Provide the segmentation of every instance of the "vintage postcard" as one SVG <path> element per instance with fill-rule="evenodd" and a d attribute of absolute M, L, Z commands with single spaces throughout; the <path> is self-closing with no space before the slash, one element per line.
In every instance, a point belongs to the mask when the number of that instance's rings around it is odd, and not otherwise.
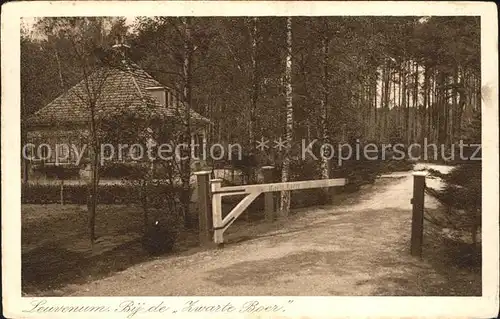
<path fill-rule="evenodd" d="M 499 296 L 498 111 L 498 21 L 495 3 L 478 2 L 152 1 L 26 1 L 3 4 L 1 17 L 2 65 L 2 269 L 3 315 L 10 318 L 266 318 L 369 317 L 490 318 L 498 316 Z"/>

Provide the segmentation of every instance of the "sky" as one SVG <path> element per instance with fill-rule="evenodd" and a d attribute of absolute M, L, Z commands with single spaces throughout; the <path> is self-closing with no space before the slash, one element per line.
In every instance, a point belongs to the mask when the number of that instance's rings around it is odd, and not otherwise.
<path fill-rule="evenodd" d="M 21 20 L 21 24 L 26 26 L 29 29 L 31 29 L 36 22 L 36 19 L 39 17 L 22 17 Z M 132 25 L 135 18 L 135 16 L 125 16 L 127 26 L 128 25 Z"/>

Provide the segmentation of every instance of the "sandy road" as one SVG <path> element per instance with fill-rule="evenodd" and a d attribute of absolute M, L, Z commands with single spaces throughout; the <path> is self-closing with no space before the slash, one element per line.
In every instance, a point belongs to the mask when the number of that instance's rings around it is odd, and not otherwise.
<path fill-rule="evenodd" d="M 167 257 L 131 267 L 110 277 L 82 285 L 68 286 L 66 290 L 70 295 L 133 295 L 137 296 L 208 295 L 419 295 L 440 292 L 446 295 L 454 293 L 447 290 L 447 275 L 435 269 L 430 263 L 411 257 L 409 253 L 409 241 L 411 214 L 412 177 L 409 172 L 399 178 L 377 183 L 368 191 L 364 193 L 356 203 L 310 211 L 289 221 L 286 227 L 252 240 L 226 246 L 225 248 L 198 252 L 190 255 Z M 434 201 L 427 201 L 426 206 L 435 205 Z"/>

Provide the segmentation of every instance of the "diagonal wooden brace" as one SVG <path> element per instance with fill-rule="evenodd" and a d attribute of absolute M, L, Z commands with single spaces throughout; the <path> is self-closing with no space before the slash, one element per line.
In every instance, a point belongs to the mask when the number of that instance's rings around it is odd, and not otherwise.
<path fill-rule="evenodd" d="M 223 222 L 223 230 L 225 230 L 233 223 L 235 219 L 239 217 L 245 210 L 261 193 L 253 193 L 249 194 L 236 205 L 227 216 L 223 219 L 222 224 Z"/>
<path fill-rule="evenodd" d="M 214 239 L 215 243 L 219 244 L 223 244 L 223 233 L 245 210 L 261 193 L 259 191 L 254 193 L 248 194 L 245 198 L 238 203 L 224 219 L 222 219 L 221 204 L 221 200 L 223 195 L 219 194 L 214 194 L 212 200 L 214 211 L 214 229 Z"/>

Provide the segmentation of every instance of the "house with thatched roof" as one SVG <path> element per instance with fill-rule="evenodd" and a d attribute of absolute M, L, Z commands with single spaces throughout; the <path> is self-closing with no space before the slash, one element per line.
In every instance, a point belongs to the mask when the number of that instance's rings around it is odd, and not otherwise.
<path fill-rule="evenodd" d="M 51 147 L 64 144 L 69 145 L 81 145 L 88 142 L 87 137 L 89 133 L 89 122 L 91 118 L 91 109 L 88 105 L 93 105 L 93 112 L 97 118 L 102 114 L 119 116 L 126 107 L 133 112 L 142 112 L 154 114 L 161 120 L 161 125 L 169 125 L 181 119 L 185 119 L 187 113 L 190 122 L 192 142 L 199 144 L 206 142 L 206 133 L 210 120 L 190 109 L 182 102 L 178 91 L 162 84 L 133 62 L 127 59 L 126 52 L 127 46 L 123 44 L 117 44 L 113 47 L 120 56 L 116 63 L 109 63 L 96 69 L 84 79 L 39 110 L 25 121 L 24 126 L 26 133 L 26 142 L 38 146 L 45 144 Z M 56 158 L 56 154 L 53 149 L 49 151 L 45 148 L 41 148 L 47 154 L 37 154 L 41 159 L 33 158 L 29 163 L 43 163 L 43 165 L 71 165 L 75 163 L 76 155 L 71 150 L 64 162 Z M 61 148 L 61 152 L 68 151 Z"/>

